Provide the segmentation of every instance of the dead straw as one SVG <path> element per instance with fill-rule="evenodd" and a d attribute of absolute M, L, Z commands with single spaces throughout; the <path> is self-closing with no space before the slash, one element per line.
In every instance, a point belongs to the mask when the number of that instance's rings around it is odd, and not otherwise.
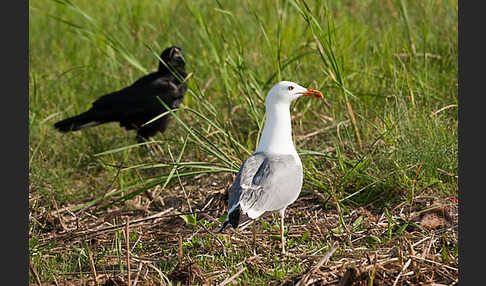
<path fill-rule="evenodd" d="M 95 282 L 96 286 L 99 286 L 99 283 L 97 274 L 96 270 L 92 253 L 91 249 L 88 249 L 88 252 L 90 264 L 91 269 Z"/>
<path fill-rule="evenodd" d="M 35 268 L 31 262 L 30 260 L 29 262 L 29 267 L 33 274 L 35 278 L 38 285 L 41 286 L 42 286 L 42 284 L 39 276 Z"/>
<path fill-rule="evenodd" d="M 228 284 L 234 280 L 236 278 L 244 271 L 247 269 L 246 266 L 245 266 L 240 269 L 240 270 L 230 277 L 226 279 L 218 285 L 221 286 L 223 286 Z"/>
<path fill-rule="evenodd" d="M 317 264 L 316 264 L 304 275 L 302 277 L 296 285 L 297 286 L 303 286 L 308 285 L 307 281 L 308 282 L 310 278 L 315 272 L 319 270 L 321 266 L 328 262 L 330 258 L 333 254 L 338 248 L 338 244 L 339 243 L 335 242 L 333 244 L 326 253 L 319 261 Z"/>
<path fill-rule="evenodd" d="M 129 239 L 130 241 L 129 234 L 129 225 L 130 221 L 128 215 L 126 218 L 125 232 L 126 234 L 125 238 L 126 244 L 126 250 L 127 254 L 126 256 L 127 270 L 127 274 L 128 286 L 131 286 L 131 280 L 130 261 L 130 256 Z"/>

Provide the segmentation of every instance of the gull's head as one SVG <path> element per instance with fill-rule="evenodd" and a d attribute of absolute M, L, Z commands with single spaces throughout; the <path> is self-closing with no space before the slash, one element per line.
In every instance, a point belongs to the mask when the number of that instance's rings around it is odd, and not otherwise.
<path fill-rule="evenodd" d="M 280 81 L 271 88 L 266 97 L 266 103 L 273 105 L 285 104 L 290 105 L 291 102 L 302 96 L 309 96 L 319 98 L 324 97 L 320 91 L 307 88 L 301 86 L 293 82 L 287 81 Z"/>

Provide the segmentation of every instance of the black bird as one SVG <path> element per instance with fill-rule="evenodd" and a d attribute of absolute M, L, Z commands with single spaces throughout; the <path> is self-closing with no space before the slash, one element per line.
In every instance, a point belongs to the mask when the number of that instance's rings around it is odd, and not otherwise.
<path fill-rule="evenodd" d="M 163 101 L 172 109 L 177 108 L 182 101 L 186 90 L 186 84 L 182 81 L 186 78 L 184 53 L 181 48 L 174 46 L 168 48 L 163 51 L 160 57 L 163 61 L 159 61 L 158 71 L 142 77 L 129 86 L 120 90 L 104 95 L 97 99 L 89 110 L 76 116 L 68 118 L 58 122 L 54 125 L 59 131 L 64 132 L 74 131 L 110 122 L 119 122 L 120 126 L 128 130 L 137 129 L 137 137 L 139 141 L 145 140 L 159 132 L 163 133 L 166 129 L 171 116 L 168 114 L 142 127 L 142 125 L 168 110 L 160 103 L 159 99 Z"/>

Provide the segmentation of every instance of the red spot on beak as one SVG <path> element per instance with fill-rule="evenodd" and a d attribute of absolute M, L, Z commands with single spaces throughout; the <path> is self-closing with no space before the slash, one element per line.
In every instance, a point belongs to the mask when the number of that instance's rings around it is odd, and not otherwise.
<path fill-rule="evenodd" d="M 301 94 L 305 96 L 309 96 L 319 98 L 323 98 L 323 96 L 321 92 L 317 90 L 309 89 L 308 88 L 305 92 L 301 92 L 298 94 Z"/>

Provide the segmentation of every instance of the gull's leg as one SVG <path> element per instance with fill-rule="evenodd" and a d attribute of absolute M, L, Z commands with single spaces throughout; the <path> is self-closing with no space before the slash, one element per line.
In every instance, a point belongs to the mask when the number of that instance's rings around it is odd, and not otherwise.
<path fill-rule="evenodd" d="M 253 239 L 253 254 L 256 255 L 256 221 L 257 220 L 253 221 L 252 231 Z"/>
<path fill-rule="evenodd" d="M 280 228 L 281 246 L 282 254 L 286 255 L 285 246 L 284 229 L 284 211 L 286 210 L 281 210 L 280 213 Z"/>

